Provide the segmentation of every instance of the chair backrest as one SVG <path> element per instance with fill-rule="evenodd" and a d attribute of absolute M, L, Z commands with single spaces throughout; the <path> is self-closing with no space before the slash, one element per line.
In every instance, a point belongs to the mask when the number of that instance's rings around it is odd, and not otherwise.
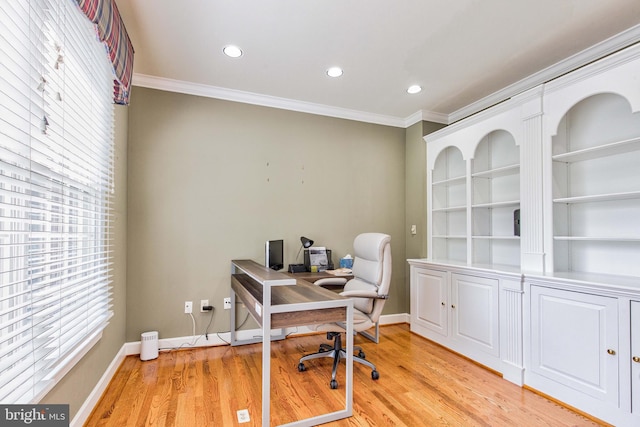
<path fill-rule="evenodd" d="M 373 292 L 382 298 L 354 298 L 354 307 L 367 315 L 375 324 L 381 314 L 385 301 L 388 296 L 391 282 L 392 263 L 390 242 L 391 236 L 381 233 L 364 233 L 357 236 L 354 241 L 354 261 L 352 269 L 354 278 L 345 285 L 344 291 L 355 290 Z"/>

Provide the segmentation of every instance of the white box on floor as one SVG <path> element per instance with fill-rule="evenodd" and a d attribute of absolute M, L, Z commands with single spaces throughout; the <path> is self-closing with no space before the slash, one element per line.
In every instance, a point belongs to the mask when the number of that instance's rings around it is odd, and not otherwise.
<path fill-rule="evenodd" d="M 141 344 L 140 359 L 144 361 L 154 359 L 158 357 L 158 331 L 149 331 L 141 334 Z"/>

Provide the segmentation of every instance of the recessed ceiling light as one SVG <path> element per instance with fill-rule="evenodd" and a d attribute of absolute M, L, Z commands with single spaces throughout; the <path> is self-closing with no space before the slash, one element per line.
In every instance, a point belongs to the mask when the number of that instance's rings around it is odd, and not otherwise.
<path fill-rule="evenodd" d="M 238 47 L 234 45 L 228 45 L 223 48 L 223 53 L 228 56 L 234 58 L 240 57 L 243 53 L 241 49 Z"/>
<path fill-rule="evenodd" d="M 339 67 L 332 67 L 327 70 L 327 75 L 331 77 L 338 77 L 342 75 L 343 74 L 343 70 Z"/>
<path fill-rule="evenodd" d="M 418 85 L 411 85 L 407 90 L 408 93 L 411 94 L 416 94 L 420 92 L 421 92 L 422 88 Z"/>

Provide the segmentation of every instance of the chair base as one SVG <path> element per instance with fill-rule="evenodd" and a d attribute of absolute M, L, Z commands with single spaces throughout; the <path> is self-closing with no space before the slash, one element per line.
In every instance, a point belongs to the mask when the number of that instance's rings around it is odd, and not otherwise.
<path fill-rule="evenodd" d="M 302 372 L 306 370 L 305 361 L 314 359 L 327 357 L 333 359 L 332 376 L 330 387 L 335 390 L 338 386 L 336 378 L 338 366 L 341 359 L 346 359 L 347 356 L 346 351 L 342 346 L 342 337 L 340 332 L 327 332 L 327 339 L 334 339 L 334 343 L 333 346 L 326 344 L 321 344 L 318 352 L 304 356 L 299 360 L 298 371 Z M 365 359 L 365 355 L 360 346 L 354 346 L 354 351 L 358 351 L 357 355 L 353 355 L 353 361 L 367 366 L 372 369 L 371 375 L 372 379 L 376 380 L 379 378 L 379 374 L 374 364 Z"/>

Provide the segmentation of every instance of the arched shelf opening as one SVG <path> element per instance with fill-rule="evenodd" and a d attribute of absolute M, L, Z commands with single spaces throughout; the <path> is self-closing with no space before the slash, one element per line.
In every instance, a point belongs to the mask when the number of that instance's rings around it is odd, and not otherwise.
<path fill-rule="evenodd" d="M 458 148 L 451 146 L 441 151 L 434 162 L 434 167 L 431 173 L 431 252 L 430 256 L 435 259 L 448 259 L 466 263 L 466 236 L 467 210 L 466 205 L 467 201 L 466 184 L 466 162 L 463 158 L 462 153 Z"/>
<path fill-rule="evenodd" d="M 552 182 L 554 271 L 640 276 L 640 266 L 637 260 L 640 256 L 640 199 L 640 113 L 632 113 L 630 104 L 624 97 L 610 92 L 587 97 L 576 104 L 560 119 L 556 135 L 552 137 Z"/>
<path fill-rule="evenodd" d="M 487 134 L 477 145 L 471 164 L 471 224 L 472 264 L 520 266 L 520 150 L 512 134 L 504 130 L 496 130 Z"/>

